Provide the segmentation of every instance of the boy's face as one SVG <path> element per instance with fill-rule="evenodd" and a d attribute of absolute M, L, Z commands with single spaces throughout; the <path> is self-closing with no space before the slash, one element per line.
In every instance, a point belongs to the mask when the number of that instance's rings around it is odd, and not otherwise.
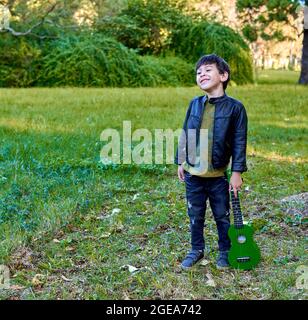
<path fill-rule="evenodd" d="M 215 63 L 214 64 L 210 64 L 202 65 L 198 68 L 196 76 L 196 81 L 201 90 L 203 90 L 209 92 L 218 89 L 221 85 L 221 89 L 223 89 L 223 82 L 227 80 L 228 78 L 228 74 L 226 71 L 224 74 L 220 74 Z"/>

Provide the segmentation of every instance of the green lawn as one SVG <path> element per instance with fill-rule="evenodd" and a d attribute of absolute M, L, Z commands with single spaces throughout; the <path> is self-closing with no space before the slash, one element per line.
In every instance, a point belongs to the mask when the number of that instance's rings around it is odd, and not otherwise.
<path fill-rule="evenodd" d="M 258 84 L 287 84 L 291 85 L 293 84 L 297 84 L 300 76 L 300 72 L 296 71 L 284 70 L 267 70 L 258 69 L 255 73 L 255 79 Z"/>
<path fill-rule="evenodd" d="M 184 185 L 177 180 L 175 165 L 123 165 L 103 166 L 98 162 L 101 148 L 100 134 L 104 128 L 121 129 L 123 120 L 132 120 L 132 129 L 147 128 L 152 131 L 156 128 L 180 128 L 190 99 L 203 93 L 195 88 L 85 89 L 1 89 L 0 146 L 0 263 L 9 266 L 11 274 L 11 288 L 0 290 L 0 298 L 5 299 L 201 299 L 299 299 L 307 297 L 302 289 L 296 289 L 296 268 L 308 262 L 305 253 L 305 223 L 301 213 L 287 212 L 280 202 L 283 197 L 307 191 L 308 154 L 307 141 L 307 115 L 308 89 L 300 86 L 282 84 L 230 87 L 228 94 L 241 100 L 247 108 L 249 119 L 248 172 L 244 174 L 244 190 L 241 195 L 244 218 L 256 227 L 255 238 L 261 249 L 262 261 L 254 271 L 218 271 L 215 266 L 217 243 L 216 228 L 209 210 L 207 214 L 206 243 L 208 251 L 204 265 L 199 265 L 188 272 L 179 271 L 179 263 L 190 247 L 189 222 L 186 212 Z M 126 265 L 142 268 L 137 272 L 131 274 Z"/>

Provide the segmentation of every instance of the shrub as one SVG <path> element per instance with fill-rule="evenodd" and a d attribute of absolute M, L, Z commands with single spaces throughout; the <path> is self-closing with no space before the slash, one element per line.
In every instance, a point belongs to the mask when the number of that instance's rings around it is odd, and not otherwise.
<path fill-rule="evenodd" d="M 126 7 L 113 17 L 107 16 L 102 19 L 97 26 L 100 31 L 113 37 L 126 46 L 137 50 L 141 54 L 153 54 L 158 55 L 168 49 L 171 39 L 172 32 L 180 27 L 186 19 L 191 19 L 182 13 L 185 6 L 185 1 L 165 0 L 129 0 Z"/>
<path fill-rule="evenodd" d="M 143 68 L 141 83 L 144 86 L 190 86 L 195 84 L 195 76 L 194 65 L 183 60 L 177 57 L 164 57 L 144 56 L 139 58 L 142 62 L 142 70 Z"/>
<path fill-rule="evenodd" d="M 181 30 L 178 30 L 173 39 L 172 44 L 173 50 L 175 54 L 179 54 L 192 63 L 196 63 L 197 61 L 202 55 L 207 54 L 214 53 L 224 58 L 229 63 L 231 70 L 231 80 L 238 84 L 245 84 L 253 81 L 253 75 L 252 60 L 249 48 L 240 35 L 230 28 L 216 23 L 211 23 L 204 21 L 197 23 L 191 23 Z"/>
<path fill-rule="evenodd" d="M 137 54 L 120 43 L 113 39 L 104 37 L 99 34 L 91 34 L 93 35 L 73 36 L 62 38 L 53 42 L 50 52 L 45 56 L 43 60 L 41 76 L 38 82 L 42 85 L 51 86 L 128 86 L 134 83 L 140 72 L 139 62 Z"/>
<path fill-rule="evenodd" d="M 55 41 L 49 49 L 50 53 L 44 56 L 39 84 L 50 86 L 97 86 L 126 87 L 176 85 L 185 85 L 193 83 L 193 65 L 186 62 L 179 58 L 172 58 L 154 57 L 148 56 L 142 57 L 115 40 L 97 33 L 91 36 L 74 37 L 66 38 Z"/>
<path fill-rule="evenodd" d="M 37 62 L 39 61 L 41 54 L 41 50 L 32 43 L 23 38 L 13 37 L 9 35 L 4 35 L 0 37 L 0 87 L 29 87 L 34 85 L 37 79 L 38 73 L 38 66 Z"/>

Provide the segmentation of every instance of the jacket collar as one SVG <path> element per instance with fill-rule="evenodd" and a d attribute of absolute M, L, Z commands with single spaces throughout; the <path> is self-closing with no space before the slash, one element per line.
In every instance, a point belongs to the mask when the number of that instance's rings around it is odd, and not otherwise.
<path fill-rule="evenodd" d="M 216 104 L 221 102 L 228 98 L 227 94 L 225 92 L 224 95 L 223 95 L 219 97 L 208 98 L 208 97 L 206 94 L 203 98 L 203 103 L 204 103 L 208 100 L 210 104 Z"/>

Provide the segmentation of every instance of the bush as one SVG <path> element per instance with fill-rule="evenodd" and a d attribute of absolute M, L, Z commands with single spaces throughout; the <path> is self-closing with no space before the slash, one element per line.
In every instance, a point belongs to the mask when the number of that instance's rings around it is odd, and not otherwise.
<path fill-rule="evenodd" d="M 140 58 L 142 65 L 142 70 L 143 68 L 141 83 L 144 86 L 190 86 L 195 84 L 195 76 L 194 65 L 187 62 L 179 58 L 175 57 L 164 57 L 144 56 Z"/>
<path fill-rule="evenodd" d="M 38 74 L 38 69 L 39 67 L 37 63 L 39 61 L 41 54 L 41 50 L 32 43 L 23 38 L 13 37 L 9 35 L 4 35 L 0 37 L 0 87 L 28 87 L 33 86 L 36 82 Z"/>
<path fill-rule="evenodd" d="M 133 50 L 126 47 L 112 38 L 107 38 L 100 34 L 95 34 L 91 36 L 71 37 L 55 41 L 50 48 L 50 53 L 44 56 L 39 84 L 43 86 L 98 86 L 103 87 L 107 86 L 116 87 L 161 86 L 166 85 L 170 86 L 192 84 L 193 74 L 193 66 L 178 58 L 160 58 L 147 56 L 142 57 L 136 54 Z"/>
<path fill-rule="evenodd" d="M 98 15 L 93 26 L 89 28 L 84 26 L 75 30 L 64 29 L 46 23 L 35 29 L 36 33 L 46 38 L 42 39 L 29 35 L 25 37 L 17 37 L 7 33 L 0 33 L 0 86 L 6 87 L 53 86 L 116 86 L 123 87 L 177 85 L 189 85 L 194 83 L 194 75 L 193 66 L 202 54 L 216 53 L 221 56 L 231 65 L 231 80 L 237 84 L 251 83 L 253 79 L 252 62 L 248 47 L 240 35 L 226 26 L 201 20 L 202 16 L 187 11 L 187 0 L 126 0 L 127 6 L 123 3 L 117 6 L 117 14 Z M 33 23 L 28 22 L 32 27 L 36 18 L 30 14 L 28 17 Z M 20 3 L 21 11 L 26 8 Z M 15 21 L 16 27 L 21 23 Z M 26 31 L 28 25 L 23 25 Z M 61 38 L 51 40 L 57 36 Z"/>
<path fill-rule="evenodd" d="M 240 35 L 230 28 L 216 23 L 203 22 L 195 23 L 191 22 L 184 28 L 176 33 L 172 42 L 173 52 L 182 56 L 190 62 L 195 63 L 202 55 L 214 53 L 224 58 L 229 63 L 231 70 L 231 80 L 238 84 L 243 84 L 253 82 L 253 73 L 252 60 L 249 48 Z"/>
<path fill-rule="evenodd" d="M 0 55 L 0 87 L 54 86 L 119 87 L 160 86 L 186 86 L 195 84 L 194 65 L 202 54 L 215 53 L 221 56 L 231 65 L 231 80 L 237 84 L 253 82 L 252 62 L 247 45 L 239 35 L 229 28 L 218 24 L 213 24 L 205 22 L 198 23 L 191 21 L 186 27 L 176 31 L 172 41 L 172 50 L 163 52 L 168 57 L 146 55 L 141 57 L 134 49 L 128 48 L 113 38 L 108 37 L 99 32 L 93 33 L 85 32 L 78 35 L 66 35 L 56 40 L 29 40 L 29 38 L 6 35 L 1 36 L 0 41 L 1 48 Z"/>
<path fill-rule="evenodd" d="M 50 47 L 50 52 L 45 56 L 43 60 L 41 76 L 39 80 L 40 85 L 49 86 L 126 86 L 134 85 L 139 76 L 140 70 L 138 57 L 135 52 L 125 47 L 125 46 L 113 39 L 104 37 L 99 34 L 93 34 L 91 35 L 73 36 L 67 37 L 54 41 Z"/>
<path fill-rule="evenodd" d="M 107 16 L 100 21 L 97 26 L 100 31 L 113 37 L 126 46 L 137 50 L 141 54 L 153 54 L 158 55 L 168 49 L 172 36 L 172 32 L 180 27 L 189 18 L 182 13 L 185 6 L 185 1 L 165 0 L 129 0 L 126 7 L 115 17 Z"/>

